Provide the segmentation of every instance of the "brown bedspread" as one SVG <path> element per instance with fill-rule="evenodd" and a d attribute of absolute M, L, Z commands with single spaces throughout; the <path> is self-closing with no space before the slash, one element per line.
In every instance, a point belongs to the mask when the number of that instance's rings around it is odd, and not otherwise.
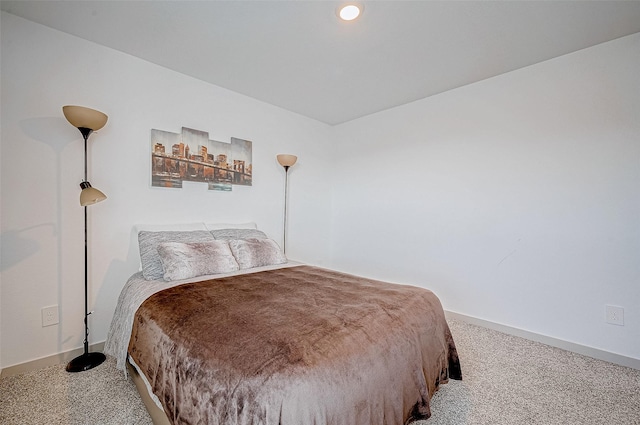
<path fill-rule="evenodd" d="M 136 314 L 128 352 L 148 378 L 154 393 L 158 396 L 170 421 L 175 424 L 266 425 L 399 425 L 430 416 L 429 400 L 440 384 L 449 378 L 462 379 L 456 349 L 439 300 L 432 292 L 422 288 L 380 282 L 309 266 L 299 266 L 180 285 L 154 294 L 143 303 Z"/>

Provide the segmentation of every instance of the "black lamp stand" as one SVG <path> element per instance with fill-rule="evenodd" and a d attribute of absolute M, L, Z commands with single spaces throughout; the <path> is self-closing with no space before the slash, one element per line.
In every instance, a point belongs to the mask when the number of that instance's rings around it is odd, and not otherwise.
<path fill-rule="evenodd" d="M 84 249 L 85 253 L 84 258 L 84 302 L 85 312 L 84 321 L 85 327 L 84 350 L 83 354 L 73 359 L 67 364 L 66 369 L 69 372 L 82 372 L 93 368 L 101 364 L 106 360 L 106 356 L 102 353 L 96 352 L 90 353 L 88 341 L 89 330 L 88 325 L 88 316 L 92 313 L 88 311 L 88 254 L 87 231 L 87 206 L 84 206 Z M 84 190 L 83 184 L 87 182 L 87 140 L 92 131 L 90 128 L 79 127 L 84 139 L 84 180 L 81 186 Z"/>
<path fill-rule="evenodd" d="M 287 208 L 288 186 L 288 171 L 290 166 L 286 165 L 282 167 L 284 167 L 285 173 L 285 177 L 284 200 L 284 210 L 283 233 L 283 253 L 286 254 L 287 227 Z"/>

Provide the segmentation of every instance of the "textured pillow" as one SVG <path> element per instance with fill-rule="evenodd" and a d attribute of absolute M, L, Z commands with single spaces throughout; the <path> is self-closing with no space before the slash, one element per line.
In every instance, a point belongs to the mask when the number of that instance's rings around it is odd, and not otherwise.
<path fill-rule="evenodd" d="M 192 222 L 188 223 L 150 224 L 136 224 L 134 227 L 134 232 L 133 234 L 135 238 L 142 231 L 150 231 L 154 232 L 165 231 L 188 231 L 205 230 L 209 230 L 204 223 L 200 222 Z M 140 258 L 139 270 L 142 271 L 142 261 Z"/>
<path fill-rule="evenodd" d="M 230 272 L 238 270 L 239 266 L 231 252 L 227 241 L 210 241 L 208 242 L 192 242 L 188 243 L 176 242 L 163 242 L 158 245 L 158 252 L 164 271 L 163 277 L 165 281 L 180 280 L 199 276 Z"/>
<path fill-rule="evenodd" d="M 259 230 L 255 229 L 248 229 L 231 228 L 227 229 L 223 229 L 211 230 L 211 233 L 215 239 L 220 240 L 229 240 L 252 239 L 266 239 L 267 235 L 263 232 Z"/>
<path fill-rule="evenodd" d="M 143 277 L 148 280 L 155 280 L 163 278 L 164 272 L 158 252 L 158 244 L 165 242 L 205 242 L 216 241 L 209 231 L 163 231 L 159 232 L 143 231 L 139 231 L 138 236 L 139 246 Z"/>
<path fill-rule="evenodd" d="M 268 239 L 249 239 L 247 240 L 229 240 L 229 246 L 233 254 L 241 269 L 245 269 L 269 265 L 282 264 L 288 261 L 275 241 Z"/>

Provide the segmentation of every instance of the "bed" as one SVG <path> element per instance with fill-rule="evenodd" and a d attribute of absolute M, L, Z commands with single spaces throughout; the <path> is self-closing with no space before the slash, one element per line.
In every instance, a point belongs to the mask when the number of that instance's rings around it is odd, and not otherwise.
<path fill-rule="evenodd" d="M 274 242 L 255 229 L 139 232 L 143 269 L 130 278 L 121 292 L 104 350 L 117 359 L 117 367 L 125 372 L 129 368 L 156 424 L 314 425 L 400 425 L 430 417 L 430 396 L 449 379 L 462 379 L 457 350 L 436 294 L 423 288 L 376 281 L 331 270 L 288 261 Z"/>

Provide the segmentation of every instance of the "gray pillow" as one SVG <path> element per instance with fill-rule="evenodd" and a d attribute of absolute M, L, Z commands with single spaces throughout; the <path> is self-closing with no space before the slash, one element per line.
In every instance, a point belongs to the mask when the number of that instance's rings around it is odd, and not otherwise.
<path fill-rule="evenodd" d="M 158 252 L 164 271 L 163 277 L 165 281 L 181 280 L 199 276 L 230 272 L 238 270 L 239 266 L 234 257 L 226 241 L 210 241 L 208 242 L 192 242 L 188 243 L 176 242 L 163 242 L 158 245 Z"/>
<path fill-rule="evenodd" d="M 211 230 L 211 233 L 215 239 L 220 240 L 229 240 L 252 239 L 266 239 L 267 235 L 263 232 L 259 230 L 255 229 L 246 229 L 231 228 L 227 229 L 223 229 Z"/>
<path fill-rule="evenodd" d="M 138 236 L 139 246 L 143 277 L 147 280 L 154 280 L 163 279 L 164 272 L 158 252 L 158 244 L 165 242 L 209 242 L 215 240 L 209 231 L 201 230 L 203 231 L 162 231 L 158 232 L 146 231 L 139 231 Z"/>
<path fill-rule="evenodd" d="M 229 246 L 233 254 L 241 269 L 245 269 L 269 265 L 282 264 L 287 262 L 286 258 L 275 241 L 268 239 L 250 239 L 246 240 L 229 240 Z"/>

